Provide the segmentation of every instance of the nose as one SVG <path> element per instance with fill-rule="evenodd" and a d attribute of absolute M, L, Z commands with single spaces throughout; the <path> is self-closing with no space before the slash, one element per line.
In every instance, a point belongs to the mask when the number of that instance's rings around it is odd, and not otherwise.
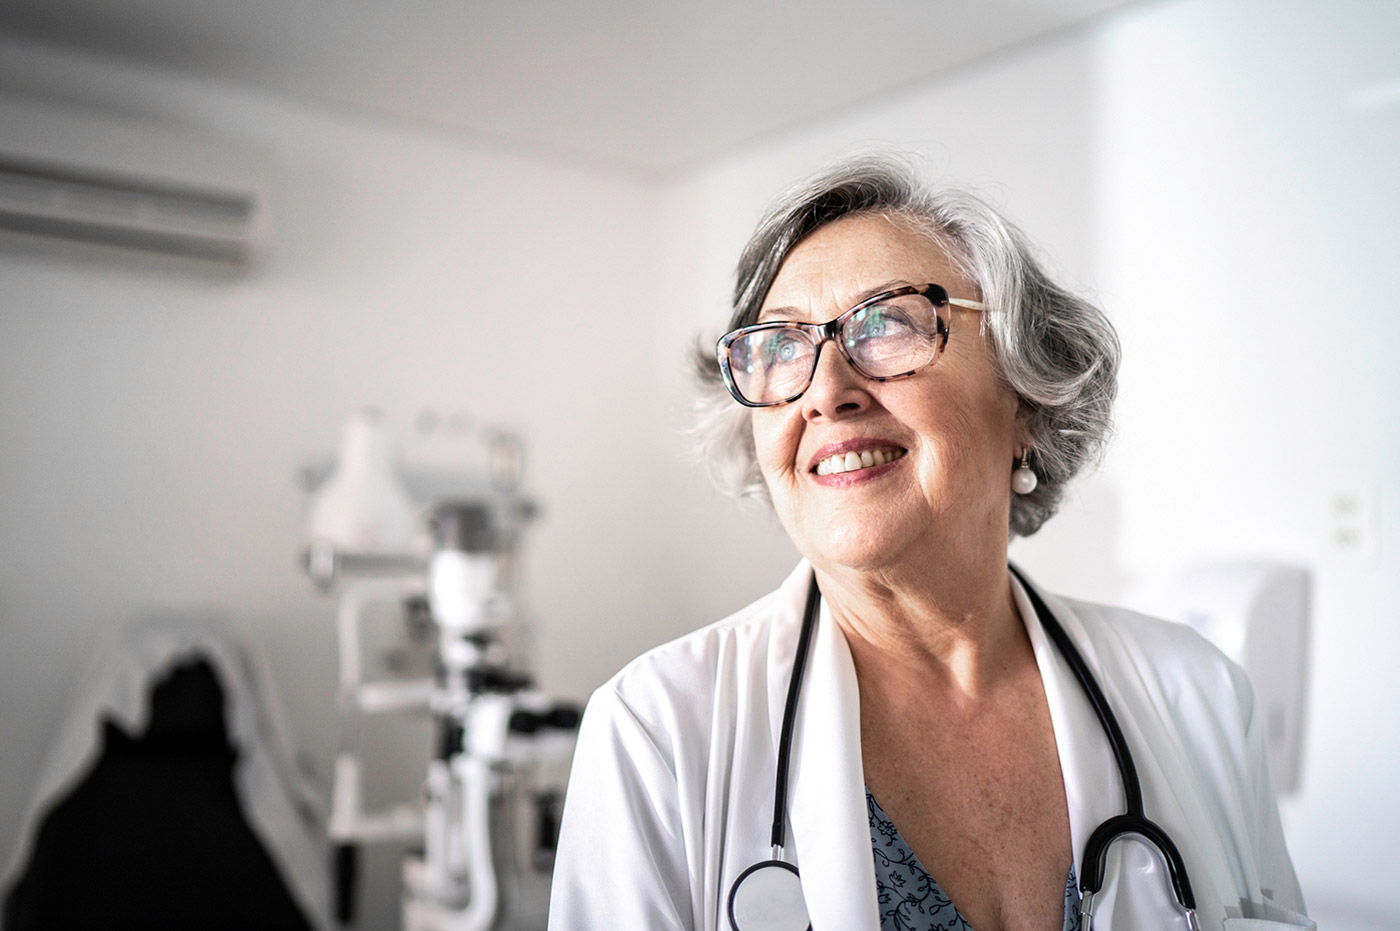
<path fill-rule="evenodd" d="M 868 389 L 868 380 L 854 369 L 834 342 L 841 337 L 837 336 L 818 345 L 818 360 L 811 383 L 801 399 L 804 419 L 812 422 L 845 418 L 868 409 L 872 402 Z"/>

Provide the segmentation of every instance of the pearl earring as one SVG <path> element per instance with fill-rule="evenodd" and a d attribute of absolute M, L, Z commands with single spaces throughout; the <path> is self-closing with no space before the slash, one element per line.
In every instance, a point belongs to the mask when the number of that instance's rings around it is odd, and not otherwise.
<path fill-rule="evenodd" d="M 1014 470 L 1011 479 L 1011 487 L 1013 492 L 1019 495 L 1027 495 L 1034 491 L 1038 485 L 1038 478 L 1035 472 L 1030 469 L 1028 463 L 1028 449 L 1024 447 L 1020 458 L 1019 467 Z"/>

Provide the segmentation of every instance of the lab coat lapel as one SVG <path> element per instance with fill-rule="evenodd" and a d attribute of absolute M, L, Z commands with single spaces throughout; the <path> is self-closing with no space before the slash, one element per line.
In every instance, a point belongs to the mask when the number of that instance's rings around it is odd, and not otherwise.
<path fill-rule="evenodd" d="M 1016 604 L 1031 641 L 1041 678 L 1052 722 L 1066 796 L 1076 877 L 1083 876 L 1082 854 L 1089 837 L 1099 824 L 1127 808 L 1122 786 L 1112 751 L 1093 709 L 1068 664 L 1050 641 L 1021 585 L 1013 576 L 1012 583 Z M 1090 668 L 1097 673 L 1099 664 L 1076 618 L 1042 593 L 1055 616 L 1079 648 Z"/>
<path fill-rule="evenodd" d="M 879 931 L 878 913 L 860 748 L 859 695 L 854 667 L 845 637 L 824 608 L 813 639 L 811 655 L 796 719 L 790 788 L 791 831 L 813 930 Z"/>
<path fill-rule="evenodd" d="M 1082 877 L 1082 855 L 1089 836 L 1100 823 L 1127 810 L 1121 777 L 1106 735 L 1068 664 L 1050 642 L 1022 588 L 1013 579 L 1016 601 L 1034 648 L 1052 718 L 1068 801 L 1076 874 Z M 1158 712 L 1142 694 L 1117 687 L 1114 677 L 1104 673 L 1105 661 L 1120 670 L 1124 663 L 1110 652 L 1100 655 L 1081 618 L 1061 600 L 1041 592 L 1042 597 L 1080 652 L 1118 718 L 1137 765 L 1148 817 L 1174 834 L 1193 880 L 1198 916 L 1209 922 L 1212 916 L 1225 914 L 1214 883 L 1205 882 L 1208 876 L 1219 875 L 1222 867 L 1207 871 L 1197 852 L 1199 845 L 1190 842 L 1192 819 L 1179 809 L 1179 800 L 1159 787 L 1167 784 L 1152 746 L 1169 746 L 1172 735 L 1155 731 Z M 1156 851 L 1134 837 L 1127 837 L 1111 848 L 1094 927 L 1167 928 L 1184 927 L 1166 895 L 1167 880 Z M 1117 895 L 1118 879 L 1135 875 L 1134 891 L 1124 898 Z M 1209 823 L 1210 813 L 1201 811 L 1195 822 Z"/>
<path fill-rule="evenodd" d="M 823 605 L 796 715 L 789 781 L 789 858 L 798 864 L 814 930 L 879 931 L 879 922 L 860 749 L 859 692 L 853 662 L 844 637 Z M 1086 840 L 1099 823 L 1124 810 L 1124 798 L 1111 751 L 1096 718 L 1073 673 L 1046 636 L 1021 586 L 1013 580 L 1016 602 L 1030 638 L 1044 686 L 1066 791 L 1076 876 L 1082 872 L 1081 856 Z M 811 569 L 805 560 L 783 585 L 769 660 L 769 707 L 775 757 L 785 700 Z M 1099 665 L 1077 619 L 1058 603 L 1052 608 L 1094 670 Z"/>

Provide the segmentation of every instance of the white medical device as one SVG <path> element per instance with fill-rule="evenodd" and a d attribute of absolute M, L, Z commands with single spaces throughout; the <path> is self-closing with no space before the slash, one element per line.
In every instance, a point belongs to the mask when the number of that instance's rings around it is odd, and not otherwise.
<path fill-rule="evenodd" d="M 373 408 L 365 408 L 352 415 L 345 428 L 338 459 L 330 472 L 318 486 L 309 505 L 308 536 L 313 545 L 328 546 L 341 553 L 370 554 L 406 553 L 412 549 L 416 530 L 416 506 L 401 480 L 394 459 L 393 439 L 381 413 Z"/>
<path fill-rule="evenodd" d="M 521 457 L 519 441 L 499 434 L 491 439 L 488 475 L 476 476 L 413 518 L 417 542 L 404 539 L 401 503 L 411 497 L 412 475 L 402 481 L 392 463 L 392 445 L 381 420 L 361 414 L 351 422 L 338 466 L 311 499 L 306 569 L 316 582 L 337 597 L 341 732 L 328 830 L 336 851 L 336 917 L 345 924 L 353 920 L 359 848 L 366 843 L 422 841 L 403 864 L 403 926 L 406 931 L 470 931 L 544 929 L 560 808 L 579 717 L 577 707 L 545 698 L 521 669 L 502 635 L 521 622 L 514 608 L 515 561 L 522 526 L 534 515 L 533 504 L 519 494 Z M 408 713 L 430 713 L 438 732 L 420 798 L 370 812 L 365 806 L 365 716 Z M 362 647 L 364 621 L 374 607 L 402 607 L 407 619 L 430 619 L 432 677 L 367 679 Z M 393 525 L 387 533 L 375 523 L 386 518 Z M 371 460 L 345 462 L 347 455 Z"/>

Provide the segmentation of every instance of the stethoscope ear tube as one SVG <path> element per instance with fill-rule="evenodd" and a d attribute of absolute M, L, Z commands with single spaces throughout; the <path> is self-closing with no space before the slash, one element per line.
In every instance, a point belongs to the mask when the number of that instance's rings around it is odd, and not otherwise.
<path fill-rule="evenodd" d="M 727 913 L 731 931 L 810 931 L 810 923 L 797 867 L 779 858 L 785 843 L 788 774 L 796 712 L 820 601 L 820 593 L 814 570 L 810 582 L 781 724 L 775 782 L 775 798 L 771 837 L 773 859 L 757 863 L 742 872 L 731 887 L 727 903 Z"/>
<path fill-rule="evenodd" d="M 1042 626 L 1070 667 L 1092 707 L 1108 739 L 1118 766 L 1124 791 L 1127 812 L 1102 823 L 1091 835 L 1085 846 L 1080 879 L 1081 894 L 1089 898 L 1098 893 L 1103 883 L 1108 849 L 1115 840 L 1127 834 L 1139 834 L 1158 849 L 1166 863 L 1174 894 L 1183 911 L 1194 921 L 1195 901 L 1183 859 L 1174 843 L 1166 832 L 1145 816 L 1141 785 L 1125 736 L 1106 698 L 1079 651 L 1048 607 L 1017 568 L 1010 565 L 1010 570 L 1020 582 L 1037 614 Z"/>
<path fill-rule="evenodd" d="M 780 733 L 778 757 L 776 771 L 774 813 L 771 832 L 771 845 L 780 849 L 785 846 L 786 799 L 792 735 L 806 662 L 815 625 L 820 594 L 814 569 L 810 579 L 802 624 L 784 709 L 784 715 Z"/>
<path fill-rule="evenodd" d="M 1042 599 L 1016 567 L 1010 566 L 1010 570 L 1020 582 L 1035 610 L 1042 626 L 1070 667 L 1092 707 L 1110 743 L 1120 774 L 1128 814 L 1144 818 L 1144 806 L 1140 783 L 1132 756 L 1125 737 L 1107 700 L 1079 651 Z"/>
<path fill-rule="evenodd" d="M 1093 901 L 1103 885 L 1108 850 L 1113 842 L 1127 834 L 1137 834 L 1156 847 L 1165 860 L 1174 895 L 1192 930 L 1198 931 L 1194 897 L 1182 856 L 1168 834 L 1145 816 L 1140 783 L 1128 744 L 1106 698 L 1079 651 L 1048 607 L 1015 566 L 1009 568 L 1023 587 L 1048 637 L 1069 665 L 1105 732 L 1118 766 L 1128 810 L 1096 827 L 1085 846 L 1080 875 L 1081 905 L 1085 931 L 1093 926 Z M 758 862 L 740 874 L 731 887 L 727 905 L 730 927 L 736 931 L 811 930 L 796 866 L 780 859 L 786 836 L 786 796 L 794 722 L 820 599 L 815 570 L 811 578 L 780 730 L 771 839 L 774 859 Z"/>
<path fill-rule="evenodd" d="M 1127 835 L 1136 834 L 1150 842 L 1161 854 L 1166 864 L 1175 897 L 1181 909 L 1195 911 L 1195 901 L 1183 859 L 1169 835 L 1155 823 L 1141 816 L 1122 814 L 1104 822 L 1092 833 L 1085 846 L 1080 881 L 1081 891 L 1095 894 L 1102 888 L 1108 851 L 1113 842 Z"/>

